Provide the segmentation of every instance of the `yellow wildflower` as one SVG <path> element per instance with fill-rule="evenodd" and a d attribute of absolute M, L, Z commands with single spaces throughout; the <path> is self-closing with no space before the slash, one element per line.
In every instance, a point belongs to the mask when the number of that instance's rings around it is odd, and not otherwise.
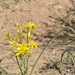
<path fill-rule="evenodd" d="M 29 32 L 28 33 L 28 39 L 31 39 L 33 35 Z"/>
<path fill-rule="evenodd" d="M 17 46 L 18 42 L 17 38 L 16 41 L 13 37 L 12 39 L 13 40 L 8 42 L 12 45 L 9 46 L 13 47 L 11 46 Z"/>
<path fill-rule="evenodd" d="M 6 35 L 2 37 L 6 37 L 10 38 L 10 33 L 7 29 L 6 34 Z"/>
<path fill-rule="evenodd" d="M 15 54 L 18 55 L 29 52 L 30 53 L 32 53 L 32 51 L 28 48 L 26 43 L 23 42 L 22 44 L 18 44 L 18 46 L 20 47 L 16 48 L 17 49 L 13 51 L 17 53 Z"/>
<path fill-rule="evenodd" d="M 31 45 L 32 49 L 34 47 L 38 48 L 37 44 L 38 46 L 38 44 L 33 41 L 28 44 Z"/>
<path fill-rule="evenodd" d="M 16 32 L 18 35 L 19 37 L 21 35 L 19 30 L 16 31 Z"/>
<path fill-rule="evenodd" d="M 16 26 L 19 26 L 19 23 L 16 23 Z"/>
<path fill-rule="evenodd" d="M 35 29 L 37 25 L 38 24 L 36 24 L 32 22 L 29 23 L 25 25 L 22 25 L 28 29 Z"/>

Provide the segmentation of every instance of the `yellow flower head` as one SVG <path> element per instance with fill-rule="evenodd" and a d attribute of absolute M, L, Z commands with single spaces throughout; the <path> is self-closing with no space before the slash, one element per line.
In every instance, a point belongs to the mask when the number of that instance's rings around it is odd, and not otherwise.
<path fill-rule="evenodd" d="M 35 29 L 37 25 L 38 24 L 36 24 L 32 22 L 29 23 L 25 25 L 22 25 L 27 28 L 25 29 Z"/>
<path fill-rule="evenodd" d="M 6 37 L 10 38 L 10 33 L 7 29 L 6 34 L 6 35 L 2 37 Z"/>
<path fill-rule="evenodd" d="M 22 33 L 22 29 L 23 25 L 19 23 L 16 23 L 16 25 L 18 28 L 16 31 L 16 33 L 18 34 L 19 38 L 23 32 Z"/>
<path fill-rule="evenodd" d="M 17 28 L 19 25 L 19 23 L 16 23 Z"/>
<path fill-rule="evenodd" d="M 17 53 L 15 54 L 18 55 L 29 52 L 30 53 L 32 53 L 32 51 L 28 48 L 26 43 L 23 42 L 22 44 L 18 44 L 19 47 L 15 48 L 17 49 L 13 51 Z"/>
<path fill-rule="evenodd" d="M 19 27 L 21 29 L 23 27 L 23 23 L 16 23 L 16 27 Z"/>
<path fill-rule="evenodd" d="M 15 46 L 17 46 L 18 42 L 17 38 L 16 41 L 13 37 L 12 39 L 13 40 L 8 42 L 11 44 L 10 47 Z"/>
<path fill-rule="evenodd" d="M 31 45 L 32 48 L 36 47 L 37 48 L 39 47 L 37 46 L 38 44 L 33 41 L 28 44 Z"/>
<path fill-rule="evenodd" d="M 19 37 L 21 35 L 19 30 L 16 31 L 16 32 L 18 35 Z"/>
<path fill-rule="evenodd" d="M 31 32 L 28 32 L 28 39 L 31 39 L 33 35 L 32 36 Z"/>

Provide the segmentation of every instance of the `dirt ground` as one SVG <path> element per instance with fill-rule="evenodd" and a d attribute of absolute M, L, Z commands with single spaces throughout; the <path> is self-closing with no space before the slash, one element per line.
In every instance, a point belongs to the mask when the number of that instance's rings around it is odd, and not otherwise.
<path fill-rule="evenodd" d="M 26 23 L 31 22 L 38 23 L 37 30 L 36 28 L 35 33 L 34 31 L 35 36 L 34 40 L 38 43 L 39 48 L 38 49 L 34 49 L 29 61 L 30 66 L 29 71 L 33 65 L 33 64 L 40 53 L 49 40 L 58 32 L 62 29 L 68 26 L 73 28 L 74 30 L 75 28 L 75 1 L 73 0 L 0 0 L 0 38 L 0 59 L 5 58 L 0 64 L 5 70 L 12 73 L 12 75 L 17 75 L 19 73 L 19 69 L 18 68 L 12 59 L 13 54 L 10 52 L 5 50 L 5 49 L 9 49 L 8 39 L 7 38 L 3 38 L 1 37 L 5 36 L 5 32 L 6 30 L 10 30 L 10 31 L 15 38 L 17 36 L 14 33 L 15 29 L 16 29 L 15 25 L 17 22 L 20 23 L 24 22 Z M 72 63 L 65 64 L 60 62 L 61 54 L 64 50 L 68 50 L 72 52 L 74 55 L 75 49 L 75 34 L 70 30 L 65 30 L 53 40 L 54 41 L 50 43 L 42 55 L 38 62 L 32 75 L 75 75 L 74 68 L 73 68 L 74 66 L 70 64 Z M 50 65 L 49 62 L 51 60 L 55 58 L 56 60 L 57 58 L 59 63 L 55 67 Z M 65 38 L 66 36 L 67 38 L 67 39 Z"/>

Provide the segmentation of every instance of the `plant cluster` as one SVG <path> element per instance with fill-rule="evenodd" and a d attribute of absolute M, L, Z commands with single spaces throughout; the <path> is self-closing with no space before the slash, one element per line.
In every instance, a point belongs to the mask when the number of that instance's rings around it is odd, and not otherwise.
<path fill-rule="evenodd" d="M 37 44 L 38 45 L 35 41 L 33 41 L 34 34 L 33 36 L 33 33 L 34 31 L 37 26 L 38 25 L 32 22 L 28 23 L 24 25 L 22 22 L 22 24 L 16 23 L 16 27 L 17 27 L 16 33 L 18 36 L 18 38 L 16 38 L 12 37 L 10 32 L 7 30 L 6 32 L 6 36 L 3 37 L 7 37 L 9 39 L 8 43 L 9 41 L 10 47 L 13 47 L 13 50 L 9 49 L 5 49 L 12 52 L 13 52 L 16 58 L 16 60 L 14 60 L 17 64 L 20 70 L 20 73 L 18 74 L 24 75 L 28 75 L 28 65 L 29 67 L 28 63 L 29 59 L 29 55 L 32 53 L 32 49 L 34 48 L 38 48 Z M 24 29 L 25 31 L 25 28 L 27 32 L 26 33 L 26 35 L 24 35 L 25 33 L 23 30 Z"/>

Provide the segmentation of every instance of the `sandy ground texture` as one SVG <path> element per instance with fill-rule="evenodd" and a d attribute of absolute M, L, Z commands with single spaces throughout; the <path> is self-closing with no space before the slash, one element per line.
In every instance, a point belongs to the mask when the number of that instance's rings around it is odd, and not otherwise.
<path fill-rule="evenodd" d="M 4 50 L 6 49 L 10 49 L 9 47 L 8 40 L 7 38 L 3 38 L 1 37 L 5 36 L 5 32 L 6 30 L 10 30 L 10 31 L 15 38 L 17 36 L 14 33 L 15 29 L 16 29 L 15 25 L 18 21 L 20 23 L 24 22 L 26 23 L 31 22 L 38 23 L 37 29 L 36 29 L 34 33 L 35 35 L 34 39 L 38 44 L 39 48 L 38 49 L 34 49 L 32 54 L 31 55 L 29 62 L 29 67 L 30 65 L 29 71 L 32 68 L 33 64 L 38 56 L 39 54 L 50 39 L 59 31 L 64 28 L 68 26 L 73 28 L 74 30 L 75 28 L 75 1 L 73 0 L 0 0 L 0 38 L 0 59 L 5 58 L 0 64 L 5 70 L 12 73 L 12 75 L 17 75 L 19 72 L 19 70 L 15 63 L 12 59 L 12 55 L 14 58 L 14 56 L 11 52 Z M 72 75 L 74 74 L 74 70 L 73 66 L 69 63 L 67 65 L 60 62 L 61 53 L 65 50 L 70 50 L 74 55 L 75 49 L 75 34 L 70 30 L 65 30 L 56 38 L 50 43 L 42 55 L 38 62 L 32 75 Z M 59 61 L 58 65 L 55 67 L 51 66 L 49 63 L 50 60 L 55 58 L 59 60 Z M 65 38 L 66 36 L 67 38 L 67 39 Z"/>

